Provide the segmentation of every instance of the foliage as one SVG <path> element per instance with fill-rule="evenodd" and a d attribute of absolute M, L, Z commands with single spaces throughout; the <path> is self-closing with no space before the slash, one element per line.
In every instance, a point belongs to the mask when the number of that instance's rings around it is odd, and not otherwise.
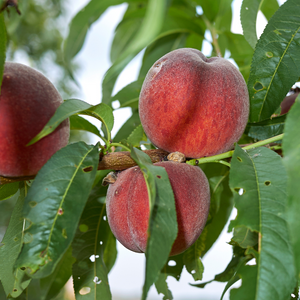
<path fill-rule="evenodd" d="M 150 288 L 153 284 L 164 299 L 174 299 L 166 281 L 170 276 L 179 281 L 184 266 L 191 275 L 195 288 L 203 288 L 212 281 L 226 282 L 224 293 L 237 281 L 241 280 L 241 287 L 230 289 L 230 299 L 264 299 L 285 300 L 291 297 L 298 298 L 298 278 L 300 270 L 299 174 L 300 162 L 299 127 L 300 95 L 287 115 L 279 116 L 281 102 L 291 88 L 300 79 L 300 6 L 298 0 L 288 0 L 281 6 L 274 0 L 244 0 L 241 9 L 243 35 L 230 32 L 232 17 L 231 0 L 208 1 L 204 0 L 92 0 L 71 20 L 68 37 L 63 41 L 58 20 L 64 17 L 64 9 L 60 1 L 32 1 L 20 1 L 21 17 L 11 7 L 9 16 L 5 10 L 0 15 L 0 84 L 2 77 L 5 58 L 13 58 L 18 51 L 24 51 L 37 67 L 48 68 L 46 57 L 50 57 L 51 63 L 63 69 L 63 76 L 56 78 L 58 83 L 74 72 L 73 59 L 82 49 L 89 29 L 110 6 L 127 3 L 127 9 L 114 34 L 110 56 L 112 63 L 102 82 L 102 103 L 92 106 L 78 99 L 68 99 L 58 109 L 43 131 L 30 142 L 33 143 L 53 131 L 62 120 L 69 117 L 71 129 L 93 132 L 102 142 L 94 146 L 81 142 L 73 143 L 55 153 L 32 181 L 21 181 L 0 185 L 0 225 L 7 229 L 0 245 L 0 298 L 11 297 L 19 299 L 54 299 L 72 274 L 76 299 L 112 299 L 108 275 L 117 257 L 116 242 L 106 219 L 105 199 L 107 188 L 100 184 L 109 171 L 97 171 L 99 160 L 114 151 L 131 150 L 131 156 L 141 169 L 147 183 L 151 212 L 146 258 L 145 282 L 140 299 L 146 299 Z M 154 149 L 143 131 L 138 114 L 138 99 L 142 84 L 148 70 L 161 56 L 177 48 L 188 47 L 203 49 L 204 41 L 212 46 L 211 56 L 220 55 L 232 58 L 247 82 L 250 99 L 250 113 L 249 122 L 242 138 L 233 150 L 212 157 L 190 160 L 186 163 L 200 166 L 209 180 L 211 195 L 211 206 L 206 226 L 196 243 L 182 254 L 167 258 L 176 236 L 177 230 L 173 195 L 166 172 L 161 168 L 153 166 L 142 149 Z M 233 256 L 226 269 L 208 282 L 201 282 L 204 269 L 201 259 L 210 250 L 228 221 L 234 205 L 238 216 L 230 222 L 229 229 L 232 233 Z M 140 51 L 144 51 L 138 78 L 113 96 L 112 91 L 119 74 Z M 132 114 L 112 140 L 111 133 L 114 123 L 112 101 L 120 101 L 120 107 L 131 107 Z M 256 33 L 256 18 L 260 10 L 269 22 L 260 38 Z M 101 121 L 100 129 L 79 115 L 88 115 Z M 211 33 L 211 41 L 206 40 L 206 32 Z M 67 91 L 67 82 L 61 89 Z M 171 260 L 177 264 L 170 265 Z"/>

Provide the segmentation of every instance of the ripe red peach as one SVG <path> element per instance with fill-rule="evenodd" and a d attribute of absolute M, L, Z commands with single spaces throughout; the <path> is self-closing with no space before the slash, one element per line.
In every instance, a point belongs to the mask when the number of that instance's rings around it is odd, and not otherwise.
<path fill-rule="evenodd" d="M 54 132 L 30 146 L 26 146 L 43 128 L 53 115 L 58 107 L 63 101 L 59 93 L 50 81 L 41 73 L 27 66 L 17 63 L 7 62 L 5 65 L 0 97 L 0 175 L 10 177 L 15 177 L 35 175 L 53 154 L 61 148 L 67 145 L 69 136 L 69 121 L 65 120 Z"/>
<path fill-rule="evenodd" d="M 146 184 L 142 173 L 138 167 L 132 167 L 120 173 L 115 183 L 109 186 L 106 199 L 107 203 L 107 211 L 108 221 L 112 231 L 119 242 L 129 249 L 136 252 L 145 252 L 147 243 L 147 232 L 149 220 L 149 201 Z M 156 163 L 155 165 L 164 167 L 169 177 L 170 183 L 174 193 L 177 217 L 178 229 L 178 234 L 171 251 L 170 255 L 176 255 L 184 251 L 192 245 L 200 235 L 205 225 L 209 211 L 210 199 L 210 193 L 208 181 L 204 173 L 200 168 L 186 164 L 168 161 Z"/>
<path fill-rule="evenodd" d="M 249 116 L 249 97 L 246 83 L 238 69 L 226 59 L 219 57 L 206 58 L 199 50 L 188 48 L 173 50 L 155 62 L 148 72 L 141 89 L 139 104 L 140 119 L 146 134 L 155 146 L 169 152 L 179 151 L 189 158 L 197 158 L 219 154 L 229 150 L 240 138 L 244 131 Z"/>

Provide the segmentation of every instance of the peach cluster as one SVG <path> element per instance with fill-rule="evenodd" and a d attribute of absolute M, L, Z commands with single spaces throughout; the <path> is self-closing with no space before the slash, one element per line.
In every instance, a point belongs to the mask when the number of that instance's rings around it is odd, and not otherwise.
<path fill-rule="evenodd" d="M 155 146 L 169 152 L 179 152 L 190 158 L 196 158 L 215 155 L 229 150 L 240 138 L 243 133 L 248 120 L 249 110 L 249 97 L 247 87 L 243 77 L 237 68 L 227 60 L 219 57 L 206 58 L 198 49 L 183 48 L 170 52 L 155 62 L 148 72 L 141 90 L 139 102 L 139 111 L 141 122 L 146 134 Z M 136 252 L 145 252 L 148 238 L 149 208 L 149 200 L 146 184 L 142 173 L 137 166 L 123 171 L 119 174 L 115 183 L 109 186 L 107 196 L 107 210 L 108 220 L 112 231 L 118 240 L 127 248 Z M 199 237 L 205 225 L 209 211 L 210 199 L 210 191 L 207 178 L 200 168 L 188 164 L 168 161 L 155 164 L 164 167 L 169 177 L 175 200 L 178 228 L 178 234 L 170 253 L 171 256 L 181 253 L 191 246 Z"/>

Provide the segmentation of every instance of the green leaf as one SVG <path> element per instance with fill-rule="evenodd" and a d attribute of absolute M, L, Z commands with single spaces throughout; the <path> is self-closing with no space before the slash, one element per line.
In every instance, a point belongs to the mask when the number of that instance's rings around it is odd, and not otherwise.
<path fill-rule="evenodd" d="M 271 16 L 272 17 L 279 7 L 277 0 L 264 0 L 261 5 L 260 9 L 262 13 L 263 13 L 267 20 L 270 20 Z"/>
<path fill-rule="evenodd" d="M 140 123 L 140 125 L 136 127 L 132 133 L 131 133 L 127 139 L 128 142 L 134 147 L 139 147 L 141 141 L 147 141 L 147 137 L 144 132 L 142 125 Z"/>
<path fill-rule="evenodd" d="M 239 270 L 238 275 L 242 280 L 242 286 L 238 289 L 232 289 L 230 292 L 230 299 L 233 300 L 238 300 L 242 299 L 244 300 L 263 299 L 258 296 L 256 291 L 257 287 L 256 285 L 258 276 L 258 268 L 256 265 L 252 266 L 246 265 L 247 266 L 242 266 Z M 275 295 L 278 296 L 271 299 L 287 299 L 290 297 L 285 297 L 285 298 L 280 295 Z M 271 289 L 277 290 L 275 289 L 279 287 L 274 284 Z"/>
<path fill-rule="evenodd" d="M 6 56 L 6 45 L 7 41 L 6 30 L 4 19 L 4 14 L 2 13 L 0 13 L 0 93 L 1 91 L 2 80 L 3 78 L 4 67 Z"/>
<path fill-rule="evenodd" d="M 116 257 L 116 242 L 108 224 L 106 214 L 105 204 L 99 201 L 99 189 L 101 189 L 101 182 L 93 190 L 88 200 L 79 223 L 74 240 L 72 244 L 74 257 L 76 258 L 76 262 L 73 266 L 73 279 L 76 299 L 111 299 L 111 294 L 108 282 L 108 273 L 114 264 Z M 82 295 L 84 291 L 89 292 L 85 295 Z"/>
<path fill-rule="evenodd" d="M 47 277 L 40 279 L 40 284 L 39 299 L 44 300 L 50 300 L 56 297 L 65 285 L 67 281 L 68 281 L 72 274 L 72 265 L 75 260 L 72 256 L 72 250 L 70 246 L 62 258 L 57 265 L 53 273 Z"/>
<path fill-rule="evenodd" d="M 221 39 L 225 39 L 226 43 L 226 49 L 230 50 L 231 55 L 230 57 L 234 59 L 238 66 L 240 71 L 245 79 L 246 80 L 248 79 L 250 71 L 250 67 L 253 54 L 253 50 L 245 39 L 243 35 L 237 34 L 235 34 L 229 31 L 226 31 L 222 33 L 224 34 L 220 34 L 219 40 Z"/>
<path fill-rule="evenodd" d="M 127 138 L 137 126 L 141 124 L 139 116 L 138 111 L 134 111 L 132 115 L 123 125 L 117 133 L 113 139 L 115 142 L 119 142 L 123 140 L 127 139 Z"/>
<path fill-rule="evenodd" d="M 258 42 L 253 56 L 250 75 L 248 82 L 248 87 L 250 99 L 250 122 L 256 122 L 268 119 L 277 109 L 291 87 L 296 82 L 300 76 L 300 8 L 299 1 L 295 0 L 289 0 L 281 6 L 270 20 Z"/>
<path fill-rule="evenodd" d="M 211 200 L 210 210 L 207 224 L 205 230 L 205 235 L 201 238 L 203 239 L 204 247 L 201 257 L 205 255 L 215 242 L 221 233 L 228 221 L 232 211 L 233 207 L 233 196 L 231 191 L 229 187 L 229 171 L 227 166 L 222 165 L 218 163 L 210 163 L 202 166 L 201 168 L 205 173 L 209 181 L 210 186 Z"/>
<path fill-rule="evenodd" d="M 82 130 L 90 132 L 100 137 L 100 133 L 98 128 L 87 120 L 82 117 L 75 115 L 73 115 L 69 117 L 70 123 L 70 129 L 73 130 Z"/>
<path fill-rule="evenodd" d="M 238 278 L 236 278 L 236 274 L 240 267 L 246 263 L 247 261 L 251 259 L 251 257 L 249 256 L 245 256 L 244 251 L 245 250 L 238 247 L 234 247 L 233 250 L 233 256 L 231 260 L 223 272 L 215 275 L 214 279 L 211 280 L 203 283 L 195 284 L 189 284 L 192 286 L 200 288 L 203 288 L 208 284 L 214 281 L 221 282 L 228 282 L 227 286 L 226 286 L 222 296 L 223 298 L 223 296 L 227 290 L 232 284 L 238 280 Z"/>
<path fill-rule="evenodd" d="M 130 61 L 145 47 L 156 38 L 162 27 L 167 6 L 167 2 L 159 0 L 149 0 L 145 17 L 141 25 L 139 30 L 129 44 L 126 49 L 122 54 L 109 69 L 106 73 L 102 85 L 103 97 L 102 102 L 108 104 L 111 98 L 111 94 L 117 78 L 121 72 Z"/>
<path fill-rule="evenodd" d="M 75 114 L 81 114 L 91 116 L 101 121 L 109 132 L 111 131 L 114 123 L 114 119 L 112 109 L 108 106 L 102 103 L 98 104 L 99 105 L 92 106 L 85 102 L 81 100 L 75 99 L 70 99 L 64 101 L 57 109 L 55 113 L 42 130 L 30 141 L 28 145 L 33 144 L 42 138 L 54 131 L 59 125 L 62 121 Z"/>
<path fill-rule="evenodd" d="M 283 162 L 286 168 L 288 177 L 288 193 L 287 216 L 288 223 L 296 261 L 296 266 L 298 270 L 298 275 L 300 272 L 300 238 L 299 234 L 300 226 L 300 220 L 298 212 L 300 211 L 300 205 L 299 201 L 300 189 L 299 183 L 300 177 L 299 171 L 300 165 L 300 157 L 299 153 L 300 145 L 299 135 L 300 121 L 299 117 L 300 109 L 300 95 L 296 99 L 295 103 L 290 110 L 287 116 L 285 127 L 285 132 L 283 140 L 283 153 L 284 155 Z"/>
<path fill-rule="evenodd" d="M 252 48 L 254 49 L 258 39 L 257 40 L 256 25 L 257 15 L 260 9 L 261 4 L 265 0 L 243 0 L 240 13 L 240 17 L 243 30 L 243 33 L 245 38 Z"/>
<path fill-rule="evenodd" d="M 107 139 L 109 137 L 114 124 L 114 118 L 112 110 L 109 106 L 103 103 L 93 106 L 89 106 L 91 107 L 79 113 L 80 114 L 91 116 L 99 120 L 103 123 L 104 127 L 104 132 Z"/>
<path fill-rule="evenodd" d="M 156 291 L 157 289 L 158 294 L 162 294 L 164 295 L 163 300 L 172 300 L 173 298 L 172 292 L 169 289 L 167 282 L 166 283 L 167 276 L 165 273 L 161 273 L 158 278 L 158 279 L 155 283 Z"/>
<path fill-rule="evenodd" d="M 285 124 L 286 115 L 282 115 L 282 116 L 275 117 L 271 119 L 255 123 L 248 123 L 246 129 L 247 135 L 255 139 L 262 140 L 267 139 L 272 137 L 283 133 L 284 126 Z"/>
<path fill-rule="evenodd" d="M 131 156 L 139 166 L 145 178 L 150 202 L 150 215 L 148 231 L 148 237 L 146 253 L 146 272 L 144 285 L 142 299 L 146 299 L 149 290 L 152 284 L 156 282 L 161 271 L 167 260 L 173 244 L 177 236 L 177 221 L 175 203 L 173 192 L 169 180 L 166 170 L 164 168 L 152 165 L 150 157 L 141 151 L 132 147 Z"/>
<path fill-rule="evenodd" d="M 135 4 L 129 4 L 127 10 L 122 19 L 116 28 L 114 38 L 111 46 L 110 53 L 110 59 L 113 64 L 117 59 L 125 50 L 132 40 L 139 29 L 142 23 L 146 10 L 145 5 L 141 4 L 139 5 Z"/>
<path fill-rule="evenodd" d="M 183 257 L 183 261 L 187 270 L 193 277 L 195 281 L 200 280 L 202 280 L 204 269 L 204 267 L 200 258 L 203 251 L 203 246 L 199 240 L 199 238 L 194 244 L 185 251 Z"/>
<path fill-rule="evenodd" d="M 137 110 L 138 106 L 139 96 L 142 84 L 144 79 L 139 79 L 136 81 L 132 82 L 126 86 L 121 90 L 114 96 L 112 97 L 111 102 L 114 101 L 118 100 L 120 103 L 120 108 L 125 107 L 129 107 L 136 108 Z"/>
<path fill-rule="evenodd" d="M 16 268 L 27 268 L 27 273 L 31 276 L 38 278 L 49 276 L 53 271 L 55 267 L 72 242 L 81 215 L 94 181 L 99 160 L 98 145 L 94 146 L 89 146 L 82 142 L 70 144 L 55 153 L 39 172 L 34 181 L 30 189 L 26 198 L 23 212 L 27 222 L 25 230 L 25 241 L 21 252 L 16 263 Z"/>
<path fill-rule="evenodd" d="M 64 45 L 64 58 L 67 63 L 80 51 L 84 43 L 87 32 L 90 27 L 94 22 L 98 20 L 108 7 L 124 3 L 126 0 L 104 0 L 100 1 L 96 0 L 91 0 L 72 20 L 70 26 L 69 33 Z"/>
<path fill-rule="evenodd" d="M 31 145 L 52 132 L 58 127 L 60 123 L 72 115 L 80 112 L 91 107 L 92 106 L 82 100 L 74 99 L 68 99 L 70 100 L 65 100 L 57 109 L 55 113 L 44 127 L 41 132 L 38 133 L 27 145 Z"/>
<path fill-rule="evenodd" d="M 230 31 L 231 27 L 232 19 L 232 7 L 231 7 L 233 0 L 221 0 L 218 13 L 216 17 L 214 26 L 217 31 Z"/>
<path fill-rule="evenodd" d="M 259 233 L 259 238 L 258 251 L 256 259 L 257 276 L 245 280 L 242 285 L 243 290 L 245 286 L 251 286 L 254 291 L 242 299 L 287 299 L 291 293 L 296 283 L 294 264 L 294 259 L 290 242 L 287 222 L 286 217 L 286 204 L 287 200 L 286 191 L 287 179 L 286 172 L 282 163 L 281 157 L 269 149 L 264 147 L 253 149 L 246 152 L 237 145 L 234 152 L 231 163 L 230 178 L 230 186 L 234 194 L 235 204 L 238 211 L 237 218 L 230 223 L 230 228 L 244 226 Z M 274 276 L 274 274 L 280 274 L 280 276 Z"/>
<path fill-rule="evenodd" d="M 213 23 L 219 11 L 220 5 L 222 0 L 211 1 L 201 0 L 196 0 L 195 2 L 202 7 L 204 14 L 208 19 L 209 21 Z"/>
<path fill-rule="evenodd" d="M 252 247 L 258 244 L 258 236 L 257 232 L 254 232 L 252 231 L 248 228 L 244 226 L 240 226 L 242 227 L 236 227 L 234 230 L 234 234 L 231 240 L 230 244 L 240 246 L 241 248 L 245 248 Z"/>
<path fill-rule="evenodd" d="M 139 78 L 143 81 L 147 73 L 153 64 L 160 58 L 167 53 L 179 48 L 183 48 L 185 45 L 186 40 L 187 36 L 186 37 L 187 33 L 172 33 L 174 34 L 169 34 L 160 38 L 159 38 L 147 47 L 143 57 L 143 60 L 142 65 L 140 69 Z"/>
<path fill-rule="evenodd" d="M 25 272 L 19 268 L 14 271 L 14 265 L 17 258 L 21 250 L 22 245 L 23 241 L 23 232 L 24 218 L 22 217 L 22 213 L 25 195 L 25 188 L 23 184 L 21 184 L 20 195 L 14 208 L 7 230 L 3 239 L 1 243 L 3 244 L 0 248 L 0 275 L 1 281 L 7 297 L 18 297 L 28 285 L 30 283 L 30 279 L 26 278 Z"/>
<path fill-rule="evenodd" d="M 9 199 L 12 196 L 18 191 L 19 187 L 19 182 L 15 182 L 13 183 L 6 184 L 4 185 L 0 185 L 0 201 L 3 200 Z"/>

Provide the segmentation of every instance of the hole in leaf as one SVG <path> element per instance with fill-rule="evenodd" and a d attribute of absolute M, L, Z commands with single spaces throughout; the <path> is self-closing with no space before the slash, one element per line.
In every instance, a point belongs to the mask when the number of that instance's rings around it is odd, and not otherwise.
<path fill-rule="evenodd" d="M 103 241 L 100 241 L 100 245 L 103 245 Z"/>
<path fill-rule="evenodd" d="M 35 201 L 30 201 L 29 204 L 30 207 L 32 208 L 36 206 L 37 204 L 37 202 Z"/>
<path fill-rule="evenodd" d="M 19 268 L 23 271 L 27 269 L 24 267 Z"/>
<path fill-rule="evenodd" d="M 273 53 L 271 52 L 266 52 L 266 56 L 269 58 L 273 57 Z"/>
<path fill-rule="evenodd" d="M 107 219 L 107 217 L 105 216 L 103 216 L 103 220 L 106 221 Z"/>
<path fill-rule="evenodd" d="M 168 263 L 169 266 L 176 266 L 176 261 L 172 260 L 171 259 Z"/>
<path fill-rule="evenodd" d="M 91 166 L 83 168 L 83 171 L 87 173 L 87 172 L 91 172 L 93 170 L 93 166 Z"/>
<path fill-rule="evenodd" d="M 196 272 L 197 271 L 193 270 L 192 269 L 191 274 L 195 274 Z"/>
<path fill-rule="evenodd" d="M 90 287 L 84 287 L 80 289 L 79 294 L 81 295 L 85 295 L 90 293 L 91 291 Z"/>
<path fill-rule="evenodd" d="M 15 287 L 13 290 L 13 292 L 17 292 L 18 291 Z"/>
<path fill-rule="evenodd" d="M 239 157 L 237 157 L 237 160 L 241 162 L 242 162 L 242 159 Z"/>
<path fill-rule="evenodd" d="M 254 86 L 254 89 L 257 91 L 263 90 L 264 86 L 259 82 L 256 82 Z"/>
<path fill-rule="evenodd" d="M 240 195 L 243 195 L 245 192 L 246 191 L 242 188 L 234 188 L 234 191 Z"/>
<path fill-rule="evenodd" d="M 100 279 L 96 276 L 95 276 L 93 280 L 93 282 L 97 283 L 95 284 L 100 284 L 102 280 Z"/>
<path fill-rule="evenodd" d="M 263 183 L 267 186 L 271 185 L 271 181 L 266 181 Z"/>
<path fill-rule="evenodd" d="M 89 257 L 89 258 L 91 262 L 95 262 L 95 258 L 96 258 L 94 254 Z"/>
<path fill-rule="evenodd" d="M 85 224 L 80 224 L 79 229 L 82 233 L 83 231 L 83 233 L 88 231 L 89 227 Z"/>

